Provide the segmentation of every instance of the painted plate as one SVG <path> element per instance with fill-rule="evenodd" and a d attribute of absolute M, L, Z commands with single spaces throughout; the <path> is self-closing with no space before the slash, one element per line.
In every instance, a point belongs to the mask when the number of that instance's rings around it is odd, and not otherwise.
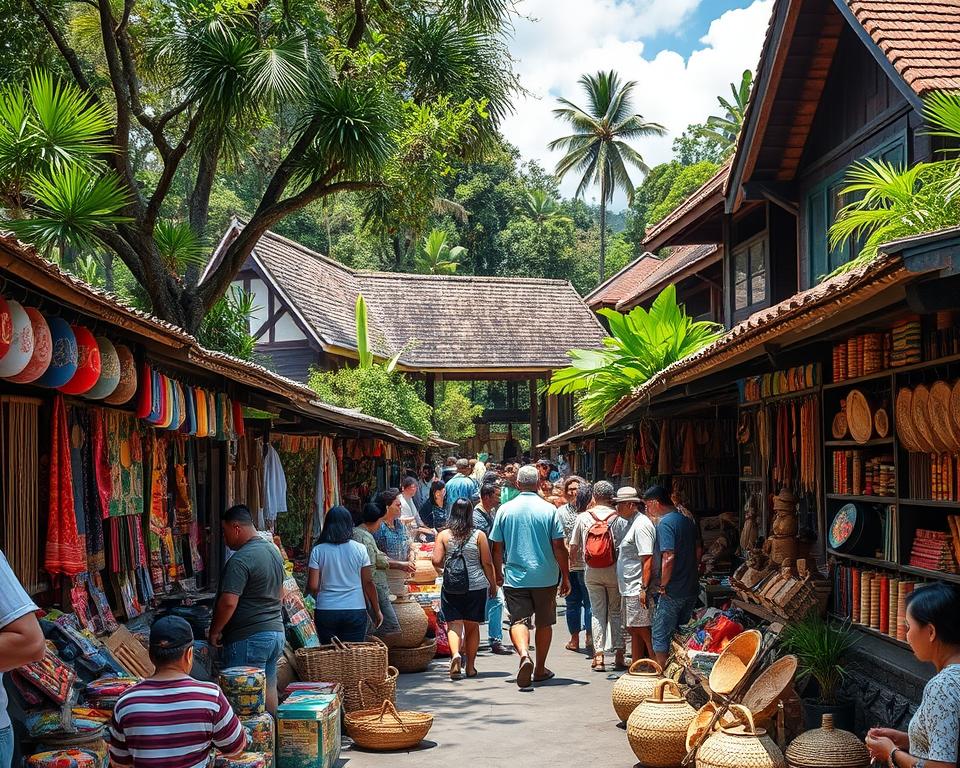
<path fill-rule="evenodd" d="M 830 527 L 829 534 L 829 542 L 832 549 L 839 550 L 843 548 L 853 535 L 856 528 L 857 521 L 859 516 L 856 506 L 851 503 L 843 506 L 837 513 Z"/>

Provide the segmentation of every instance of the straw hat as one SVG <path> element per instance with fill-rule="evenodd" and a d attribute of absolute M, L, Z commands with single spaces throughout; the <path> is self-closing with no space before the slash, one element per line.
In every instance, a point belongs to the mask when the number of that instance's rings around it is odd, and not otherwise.
<path fill-rule="evenodd" d="M 642 503 L 635 488 L 628 486 L 624 486 L 617 490 L 612 500 L 615 505 L 621 503 L 631 502 Z"/>

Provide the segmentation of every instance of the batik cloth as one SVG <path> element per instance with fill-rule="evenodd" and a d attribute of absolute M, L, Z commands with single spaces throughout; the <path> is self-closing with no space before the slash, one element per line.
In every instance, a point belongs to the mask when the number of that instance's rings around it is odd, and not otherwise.
<path fill-rule="evenodd" d="M 47 538 L 44 561 L 44 567 L 50 575 L 61 574 L 73 576 L 86 571 L 86 554 L 79 535 L 74 500 L 70 450 L 70 439 L 64 401 L 62 395 L 56 395 L 51 420 L 51 445 L 49 465 L 49 488 Z"/>

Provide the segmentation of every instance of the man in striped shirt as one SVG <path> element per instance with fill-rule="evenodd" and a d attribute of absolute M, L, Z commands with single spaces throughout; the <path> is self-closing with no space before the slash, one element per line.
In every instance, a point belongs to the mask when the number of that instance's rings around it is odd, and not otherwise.
<path fill-rule="evenodd" d="M 243 751 L 247 745 L 246 733 L 218 685 L 198 681 L 189 676 L 193 661 L 193 635 L 191 627 L 182 617 L 168 616 L 158 619 L 152 626 L 150 636 L 150 657 L 156 668 L 154 675 L 128 690 L 116 704 L 110 728 L 110 766 L 141 768 L 206 768 L 213 747 L 230 758 Z"/>

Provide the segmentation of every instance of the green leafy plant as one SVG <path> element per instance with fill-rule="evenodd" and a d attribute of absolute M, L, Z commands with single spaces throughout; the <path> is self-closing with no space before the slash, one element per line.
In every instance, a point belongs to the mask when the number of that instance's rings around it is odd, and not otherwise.
<path fill-rule="evenodd" d="M 753 71 L 745 70 L 742 74 L 739 84 L 730 83 L 731 99 L 720 96 L 716 98 L 724 112 L 722 116 L 710 116 L 707 121 L 698 131 L 701 136 L 715 140 L 727 147 L 732 148 L 736 142 L 743 123 L 753 82 Z"/>
<path fill-rule="evenodd" d="M 460 442 L 476 434 L 476 426 L 473 420 L 482 415 L 484 410 L 483 406 L 472 403 L 467 393 L 467 386 L 460 382 L 444 382 L 435 413 L 436 430 L 442 438 L 456 442 Z"/>
<path fill-rule="evenodd" d="M 582 108 L 564 98 L 558 99 L 562 106 L 554 110 L 554 115 L 572 128 L 573 133 L 554 140 L 549 145 L 550 150 L 560 150 L 565 153 L 556 166 L 556 175 L 560 178 L 573 171 L 580 177 L 576 196 L 581 197 L 589 186 L 596 185 L 600 187 L 600 234 L 599 281 L 605 280 L 606 234 L 606 208 L 618 189 L 626 194 L 628 201 L 632 201 L 635 187 L 627 169 L 630 164 L 645 175 L 649 168 L 640 153 L 626 142 L 645 137 L 665 135 L 666 129 L 659 124 L 647 121 L 640 115 L 632 112 L 632 94 L 637 82 L 631 81 L 623 83 L 615 71 L 582 76 L 579 82 L 588 99 L 588 107 Z"/>
<path fill-rule="evenodd" d="M 447 242 L 448 235 L 444 230 L 434 229 L 423 238 L 421 248 L 416 258 L 416 271 L 422 274 L 445 275 L 454 274 L 460 266 L 459 261 L 467 252 L 466 248 L 459 246 L 450 247 Z"/>
<path fill-rule="evenodd" d="M 568 352 L 573 364 L 554 373 L 546 391 L 552 394 L 582 393 L 577 405 L 579 417 L 589 425 L 602 423 L 610 409 L 657 373 L 676 361 L 694 353 L 721 336 L 722 328 L 716 323 L 692 320 L 677 302 L 675 286 L 671 284 L 660 293 L 648 311 L 639 306 L 626 315 L 606 308 L 599 311 L 607 319 L 611 334 L 603 340 L 603 350 L 572 350 Z"/>
<path fill-rule="evenodd" d="M 875 259 L 882 244 L 898 239 L 955 226 L 960 219 L 960 163 L 954 150 L 944 150 L 939 159 L 905 168 L 882 160 L 868 159 L 854 164 L 846 174 L 847 185 L 841 192 L 849 201 L 838 213 L 829 233 L 831 250 L 851 239 L 861 242 L 857 257 L 837 267 L 830 275 L 843 273 L 864 265 Z M 929 134 L 946 139 L 948 144 L 955 147 L 960 141 L 960 93 L 938 92 L 927 97 L 924 104 L 924 116 L 930 128 Z"/>
<path fill-rule="evenodd" d="M 538 233 L 542 230 L 543 226 L 549 222 L 564 223 L 573 223 L 572 218 L 564 214 L 556 198 L 546 190 L 536 189 L 527 191 L 524 196 L 523 214 L 536 224 Z"/>
<path fill-rule="evenodd" d="M 847 673 L 843 664 L 847 653 L 857 642 L 849 623 L 832 623 L 812 611 L 807 617 L 786 627 L 781 636 L 784 649 L 798 657 L 798 676 L 801 680 L 812 678 L 817 684 L 821 701 L 826 704 L 835 704 L 840 686 Z"/>
<path fill-rule="evenodd" d="M 249 331 L 249 318 L 256 310 L 254 295 L 233 285 L 228 291 L 211 309 L 204 318 L 198 333 L 198 340 L 206 348 L 227 353 L 245 360 L 253 360 L 256 341 Z"/>

